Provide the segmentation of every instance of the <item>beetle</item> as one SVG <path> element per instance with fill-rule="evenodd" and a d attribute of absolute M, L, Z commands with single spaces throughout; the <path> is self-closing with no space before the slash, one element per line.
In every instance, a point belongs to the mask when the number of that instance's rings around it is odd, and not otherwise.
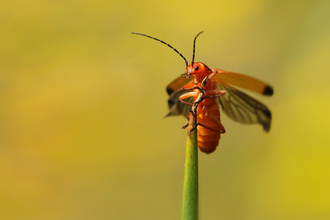
<path fill-rule="evenodd" d="M 167 43 L 159 39 L 144 34 L 132 32 L 134 34 L 144 36 L 153 39 L 162 43 L 173 49 L 177 53 L 184 59 L 186 66 L 186 71 L 168 85 L 166 89 L 169 96 L 168 103 L 170 111 L 166 116 L 181 115 L 190 118 L 190 107 L 197 98 L 201 92 L 204 92 L 202 100 L 198 105 L 196 113 L 198 146 L 201 151 L 208 154 L 214 152 L 219 143 L 220 135 L 226 131 L 221 122 L 219 105 L 227 116 L 233 120 L 245 124 L 253 124 L 257 123 L 263 126 L 264 131 L 269 132 L 271 124 L 271 112 L 265 105 L 243 92 L 234 87 L 235 86 L 263 95 L 269 96 L 273 95 L 274 91 L 270 85 L 252 77 L 237 73 L 226 71 L 219 69 L 212 69 L 202 62 L 194 62 L 196 39 L 202 32 L 199 33 L 195 36 L 193 44 L 193 55 L 191 64 L 189 65 L 185 57 L 176 49 Z M 201 90 L 201 84 L 205 79 L 205 87 Z"/>

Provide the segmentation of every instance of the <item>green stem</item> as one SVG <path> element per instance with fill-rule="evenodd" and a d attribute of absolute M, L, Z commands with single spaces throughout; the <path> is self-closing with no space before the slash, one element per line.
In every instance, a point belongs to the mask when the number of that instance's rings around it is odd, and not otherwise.
<path fill-rule="evenodd" d="M 182 220 L 198 220 L 198 156 L 197 133 L 197 129 L 194 129 L 192 132 L 188 132 L 186 150 L 185 172 L 184 179 L 183 202 L 182 216 Z M 188 126 L 188 131 L 190 131 L 192 126 Z M 196 123 L 188 123 L 191 125 Z M 194 120 L 192 117 L 190 121 Z"/>
<path fill-rule="evenodd" d="M 202 102 L 205 92 L 204 88 L 207 81 L 209 77 L 205 77 L 201 83 L 200 92 L 194 102 L 191 109 L 192 114 L 190 114 L 187 139 L 185 169 L 184 182 L 183 199 L 182 220 L 198 220 L 198 152 L 197 129 L 196 127 L 197 121 L 196 117 L 197 113 L 197 109 L 200 102 Z"/>

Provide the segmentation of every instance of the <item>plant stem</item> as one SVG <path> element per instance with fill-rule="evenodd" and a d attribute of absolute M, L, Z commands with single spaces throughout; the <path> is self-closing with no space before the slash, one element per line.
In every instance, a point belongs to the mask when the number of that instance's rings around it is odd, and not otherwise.
<path fill-rule="evenodd" d="M 183 199 L 182 220 L 198 220 L 198 158 L 197 135 L 197 129 L 195 129 L 190 133 L 189 131 L 187 138 L 186 154 L 185 169 L 184 182 Z M 190 130 L 190 125 L 189 128 Z"/>
<path fill-rule="evenodd" d="M 197 121 L 196 117 L 197 113 L 197 109 L 200 102 L 202 102 L 205 92 L 204 88 L 207 81 L 209 77 L 205 77 L 201 83 L 200 92 L 194 102 L 192 106 L 189 121 L 187 140 L 186 150 L 185 173 L 184 178 L 184 182 L 182 214 L 182 220 L 198 220 L 198 160 L 198 151 L 197 130 L 197 126 L 196 128 Z"/>
<path fill-rule="evenodd" d="M 185 170 L 184 181 L 183 200 L 182 213 L 182 220 L 198 220 L 198 147 L 197 134 L 197 130 L 195 126 L 197 122 L 195 115 L 196 115 L 198 104 L 202 100 L 203 93 L 200 93 L 199 97 L 196 100 L 192 107 L 192 112 L 194 112 L 194 116 L 193 114 L 190 115 L 189 122 L 187 139 L 186 150 Z"/>

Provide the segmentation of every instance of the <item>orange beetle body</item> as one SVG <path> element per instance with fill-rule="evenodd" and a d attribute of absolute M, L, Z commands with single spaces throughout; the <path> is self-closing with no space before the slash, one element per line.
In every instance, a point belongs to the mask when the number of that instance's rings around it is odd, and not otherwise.
<path fill-rule="evenodd" d="M 201 83 L 206 76 L 208 80 L 205 85 L 204 89 L 205 93 L 203 97 L 204 99 L 199 104 L 197 108 L 196 115 L 196 120 L 199 126 L 197 126 L 197 133 L 198 145 L 200 150 L 205 153 L 212 153 L 216 148 L 219 144 L 220 136 L 221 133 L 225 133 L 225 129 L 221 123 L 219 105 L 216 99 L 216 97 L 226 94 L 224 90 L 217 90 L 217 83 L 213 76 L 214 76 L 213 71 L 204 64 L 200 62 L 197 62 L 192 64 L 187 67 L 185 75 L 189 76 L 191 75 L 195 76 L 195 80 L 191 83 L 189 83 L 182 87 L 182 90 L 189 90 L 193 89 L 193 91 L 184 94 L 179 97 L 180 101 L 182 101 L 187 98 L 193 97 L 195 102 L 201 91 L 195 87 L 201 88 Z M 188 118 L 190 117 L 191 113 L 189 113 Z"/>

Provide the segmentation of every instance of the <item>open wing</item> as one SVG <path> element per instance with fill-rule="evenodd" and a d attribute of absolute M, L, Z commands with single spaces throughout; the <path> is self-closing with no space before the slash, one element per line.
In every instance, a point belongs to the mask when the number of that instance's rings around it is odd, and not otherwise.
<path fill-rule="evenodd" d="M 183 86 L 193 81 L 195 76 L 191 76 L 189 80 L 185 77 L 181 77 L 181 76 L 174 80 L 168 85 L 166 89 L 168 94 L 170 96 L 168 100 L 169 112 L 165 117 L 178 115 L 182 115 L 186 118 L 189 112 L 190 106 L 179 101 L 180 96 L 189 91 L 181 90 Z M 184 100 L 191 103 L 193 103 L 193 96 L 189 98 Z"/>
<path fill-rule="evenodd" d="M 218 88 L 226 91 L 226 94 L 220 97 L 218 97 L 218 101 L 224 113 L 233 120 L 245 124 L 253 124 L 257 123 L 261 124 L 266 132 L 269 132 L 271 123 L 271 113 L 269 109 L 265 105 L 246 94 L 235 88 L 223 82 L 218 84 Z"/>
<path fill-rule="evenodd" d="M 232 85 L 240 87 L 260 94 L 269 96 L 273 95 L 273 90 L 271 86 L 257 79 L 242 74 L 220 70 L 221 69 L 212 69 L 218 72 L 214 77 L 217 82 L 218 89 L 225 90 L 226 92 L 225 96 L 218 97 L 218 101 L 223 110 L 223 112 L 227 115 L 233 120 L 241 123 L 248 124 L 252 124 L 257 123 L 261 124 L 266 132 L 269 132 L 271 123 L 271 113 L 269 109 L 263 104 L 245 93 L 231 86 Z"/>
<path fill-rule="evenodd" d="M 218 69 L 213 69 L 212 72 L 216 71 L 219 73 L 215 75 L 215 77 L 220 83 L 223 82 L 231 85 L 240 87 L 263 95 L 267 95 L 269 96 L 273 95 L 273 88 L 269 85 L 257 79 L 242 74 L 231 72 L 225 71 Z"/>
<path fill-rule="evenodd" d="M 179 97 L 183 94 L 188 92 L 190 91 L 182 90 L 178 90 L 180 91 L 173 92 L 170 96 L 168 100 L 169 112 L 165 117 L 171 116 L 182 115 L 186 118 L 188 114 L 191 106 L 183 103 L 180 100 L 179 102 Z M 185 101 L 192 103 L 193 103 L 194 100 L 193 97 L 188 97 L 190 98 L 185 99 Z"/>

